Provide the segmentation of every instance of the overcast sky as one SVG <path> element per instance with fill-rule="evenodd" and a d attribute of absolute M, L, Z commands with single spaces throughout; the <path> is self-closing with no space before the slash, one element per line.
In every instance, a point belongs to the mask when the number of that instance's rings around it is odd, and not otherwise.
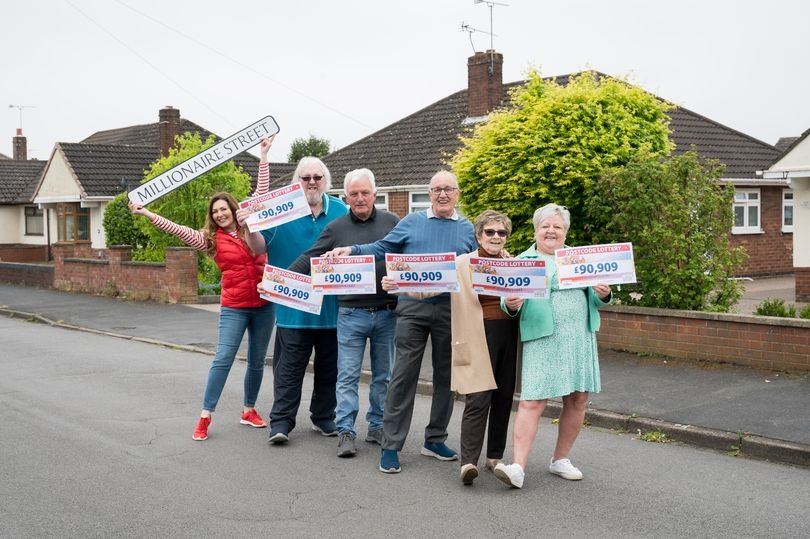
<path fill-rule="evenodd" d="M 285 161 L 292 139 L 312 134 L 329 139 L 335 149 L 351 143 L 463 88 L 467 85 L 466 59 L 475 51 L 490 48 L 490 10 L 487 4 L 466 0 L 331 1 L 211 0 L 2 0 L 0 15 L 0 153 L 12 155 L 11 141 L 20 122 L 20 110 L 9 105 L 24 106 L 21 119 L 30 158 L 48 159 L 55 142 L 77 142 L 99 130 L 157 122 L 159 108 L 172 104 L 185 117 L 224 137 L 271 113 L 282 129 L 270 157 L 274 161 Z M 810 40 L 807 36 L 810 0 L 682 0 L 675 2 L 648 0 L 508 0 L 494 7 L 494 48 L 504 55 L 504 83 L 523 79 L 528 68 L 537 67 L 544 76 L 560 75 L 591 68 L 628 79 L 655 94 L 772 145 L 782 136 L 797 136 L 810 127 Z M 463 33 L 462 22 L 483 32 Z"/>

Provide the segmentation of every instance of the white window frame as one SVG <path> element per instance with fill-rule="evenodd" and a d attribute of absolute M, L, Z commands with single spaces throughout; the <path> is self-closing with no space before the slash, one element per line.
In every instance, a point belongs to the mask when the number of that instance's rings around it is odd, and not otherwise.
<path fill-rule="evenodd" d="M 409 213 L 413 213 L 419 211 L 425 210 L 431 207 L 431 203 L 430 201 L 429 194 L 426 189 L 425 191 L 417 191 L 409 192 Z M 426 201 L 415 201 L 414 198 L 415 195 L 424 195 L 428 197 Z"/>
<path fill-rule="evenodd" d="M 762 233 L 761 225 L 762 221 L 761 189 L 740 189 L 735 189 L 733 205 L 735 221 L 732 222 L 732 234 L 747 234 Z M 757 221 L 756 225 L 749 224 L 749 210 L 756 207 L 757 213 Z M 743 226 L 735 226 L 736 218 L 737 208 L 742 208 L 743 212 Z M 741 195 L 744 195 L 744 199 L 741 199 Z M 755 193 L 756 197 L 752 197 Z"/>
<path fill-rule="evenodd" d="M 377 209 L 388 210 L 388 204 L 389 200 L 388 197 L 388 193 L 383 193 L 377 192 L 375 202 L 375 206 Z M 382 202 L 377 199 L 382 198 Z"/>
<path fill-rule="evenodd" d="M 784 189 L 782 195 L 782 232 L 787 233 L 793 233 L 794 227 L 793 223 L 795 222 L 794 202 L 795 198 L 793 189 Z M 791 224 L 786 224 L 786 209 L 791 208 Z"/>

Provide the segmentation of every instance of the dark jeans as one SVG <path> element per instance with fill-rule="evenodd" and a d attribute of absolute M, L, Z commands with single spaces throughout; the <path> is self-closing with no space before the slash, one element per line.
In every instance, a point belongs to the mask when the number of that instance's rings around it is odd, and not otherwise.
<path fill-rule="evenodd" d="M 309 411 L 312 422 L 316 424 L 322 421 L 334 421 L 336 403 L 335 392 L 337 372 L 337 341 L 335 329 L 293 329 L 277 327 L 273 364 L 274 386 L 274 400 L 270 415 L 271 428 L 285 422 L 289 432 L 295 427 L 297 414 L 301 399 L 302 384 L 313 349 L 315 353 L 314 364 L 314 384 Z"/>
<path fill-rule="evenodd" d="M 517 319 L 512 320 L 485 320 L 484 325 L 489 353 L 497 389 L 467 394 L 461 425 L 461 465 L 470 463 L 477 465 L 482 449 L 486 427 L 489 418 L 489 428 L 487 436 L 487 459 L 502 459 L 505 448 L 516 380 L 516 362 L 518 339 L 518 327 Z"/>
<path fill-rule="evenodd" d="M 401 451 L 411 424 L 415 397 L 421 364 L 429 335 L 432 345 L 433 391 L 429 423 L 425 430 L 425 440 L 431 442 L 443 442 L 447 437 L 447 426 L 451 417 L 453 406 L 450 384 L 451 352 L 450 303 L 437 304 L 411 300 L 400 300 L 396 310 L 397 318 L 395 336 L 395 359 L 385 405 L 383 425 L 383 448 Z"/>

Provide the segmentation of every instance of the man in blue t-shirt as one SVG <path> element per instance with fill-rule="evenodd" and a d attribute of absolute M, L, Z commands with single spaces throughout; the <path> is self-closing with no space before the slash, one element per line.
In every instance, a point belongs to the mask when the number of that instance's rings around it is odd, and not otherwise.
<path fill-rule="evenodd" d="M 403 447 L 410 425 L 420 369 L 428 337 L 432 342 L 433 393 L 429 423 L 425 430 L 425 441 L 420 453 L 442 460 L 457 460 L 457 453 L 446 445 L 447 428 L 453 409 L 452 395 L 450 390 L 451 368 L 451 318 L 449 293 L 444 293 L 433 297 L 420 299 L 404 295 L 400 296 L 396 312 L 396 356 L 384 410 L 382 449 L 379 470 L 386 473 L 396 473 L 401 470 L 398 455 Z M 408 214 L 383 238 L 373 243 L 335 249 L 324 256 L 373 255 L 379 260 L 387 253 L 416 254 L 451 252 L 458 254 L 468 253 L 478 248 L 472 224 L 454 209 L 459 196 L 457 179 L 450 171 L 440 171 L 432 177 L 429 187 L 431 207 L 425 211 Z"/>
<path fill-rule="evenodd" d="M 296 417 L 300 403 L 303 379 L 314 349 L 314 383 L 310 407 L 310 417 L 314 429 L 325 436 L 337 436 L 337 430 L 334 422 L 336 401 L 337 353 L 336 327 L 338 307 L 336 296 L 324 296 L 320 314 L 316 315 L 281 305 L 276 305 L 276 338 L 273 355 L 274 399 L 270 415 L 270 431 L 268 441 L 273 444 L 286 443 L 296 423 Z M 293 182 L 300 181 L 312 214 L 276 227 L 247 235 L 247 242 L 255 253 L 267 252 L 269 265 L 286 268 L 314 243 L 328 223 L 346 214 L 348 210 L 338 198 L 325 194 L 331 186 L 331 176 L 325 164 L 315 157 L 305 157 L 299 162 L 293 177 Z M 240 209 L 236 214 L 241 226 L 249 212 Z M 259 175 L 266 174 L 267 163 L 262 158 Z"/>

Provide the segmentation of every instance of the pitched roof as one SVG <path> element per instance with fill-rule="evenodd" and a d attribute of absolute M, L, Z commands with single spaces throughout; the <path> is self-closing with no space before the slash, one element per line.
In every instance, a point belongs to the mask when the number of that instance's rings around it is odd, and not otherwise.
<path fill-rule="evenodd" d="M 150 146 L 155 146 L 160 139 L 159 126 L 159 122 L 155 123 L 98 131 L 80 142 L 94 144 L 116 144 Z M 187 132 L 200 133 L 201 138 L 204 140 L 213 133 L 195 123 L 185 119 L 181 118 L 178 132 L 182 134 Z"/>
<path fill-rule="evenodd" d="M 5 154 L 0 153 L 0 160 L 6 160 L 11 159 L 10 157 L 5 155 Z"/>
<path fill-rule="evenodd" d="M 467 89 L 448 96 L 372 134 L 326 156 L 324 160 L 333 175 L 333 188 L 340 189 L 345 175 L 349 170 L 360 167 L 370 168 L 375 174 L 377 186 L 392 188 L 414 185 L 426 185 L 435 171 L 446 167 L 446 163 L 460 146 L 459 136 L 471 129 L 462 123 L 467 115 Z M 737 179 L 757 178 L 756 171 L 766 169 L 780 154 L 775 147 L 732 129 L 682 107 L 678 107 L 670 111 L 672 139 L 676 146 L 676 153 L 687 151 L 693 144 L 700 155 L 720 160 L 726 165 L 724 177 Z M 505 107 L 509 105 L 509 90 L 523 84 L 524 80 L 503 85 Z M 565 85 L 573 74 L 555 77 L 558 83 Z M 276 186 L 289 178 L 281 178 L 271 184 Z M 597 76 L 607 76 L 597 72 Z"/>
<path fill-rule="evenodd" d="M 57 143 L 57 149 L 61 150 L 87 196 L 115 196 L 130 186 L 138 185 L 143 177 L 144 172 L 160 155 L 158 145 L 144 146 L 109 144 Z"/>
<path fill-rule="evenodd" d="M 781 153 L 789 147 L 801 137 L 795 136 L 789 137 L 780 137 L 775 145 L 775 146 Z"/>
<path fill-rule="evenodd" d="M 0 204 L 23 204 L 32 202 L 34 192 L 47 161 L 33 160 L 24 160 L 2 159 L 0 163 Z"/>
<path fill-rule="evenodd" d="M 86 144 L 111 145 L 123 145 L 147 147 L 155 151 L 155 156 L 147 162 L 147 166 L 158 157 L 159 123 L 154 123 L 99 131 L 84 139 L 82 143 Z M 254 189 L 258 175 L 258 159 L 247 151 L 234 158 L 234 163 L 240 166 L 251 178 L 252 189 Z M 195 132 L 204 140 L 213 133 L 218 141 L 222 138 L 188 119 L 181 118 L 179 133 Z M 295 169 L 296 164 L 284 163 L 270 163 L 270 177 L 272 181 L 284 176 L 289 177 Z M 97 185 L 85 186 L 90 196 L 106 196 L 95 192 Z M 84 187 L 84 177 L 79 176 L 80 181 Z M 142 169 L 139 179 L 144 175 Z M 100 152 L 107 151 L 99 148 Z M 95 190 L 92 195 L 90 189 Z M 104 167 L 100 163 L 99 168 Z"/>

